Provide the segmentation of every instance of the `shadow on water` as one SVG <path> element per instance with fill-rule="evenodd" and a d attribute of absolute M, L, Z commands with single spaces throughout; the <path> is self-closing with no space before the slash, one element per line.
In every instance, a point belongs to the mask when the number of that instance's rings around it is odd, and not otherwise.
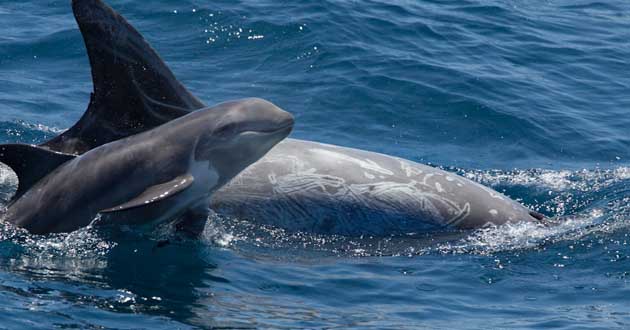
<path fill-rule="evenodd" d="M 158 241 L 136 233 L 115 231 L 105 228 L 86 228 L 70 234 L 57 234 L 42 236 L 34 236 L 8 225 L 3 225 L 0 246 L 0 280 L 3 294 L 12 293 L 18 297 L 17 303 L 33 312 L 43 312 L 47 317 L 65 315 L 57 324 L 64 326 L 111 326 L 111 322 L 103 320 L 121 316 L 119 324 L 126 329 L 134 316 L 142 315 L 142 319 L 151 318 L 163 323 L 161 327 L 167 329 L 176 324 L 178 328 L 187 325 L 205 328 L 250 328 L 247 324 L 224 324 L 216 322 L 207 307 L 213 304 L 214 286 L 229 284 L 229 280 L 222 277 L 214 261 L 215 256 L 221 258 L 222 251 L 211 251 L 204 242 L 183 240 L 163 246 Z M 75 311 L 64 311 L 65 307 Z M 41 310 L 32 305 L 42 306 Z"/>

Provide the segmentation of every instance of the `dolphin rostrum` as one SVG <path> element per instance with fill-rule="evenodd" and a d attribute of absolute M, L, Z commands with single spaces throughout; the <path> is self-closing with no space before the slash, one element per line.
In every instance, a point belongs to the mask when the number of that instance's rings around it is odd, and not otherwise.
<path fill-rule="evenodd" d="M 268 102 L 260 99 L 243 99 L 196 111 L 145 132 L 99 146 L 79 156 L 53 152 L 40 147 L 20 144 L 0 145 L 0 161 L 10 166 L 18 174 L 19 188 L 3 219 L 37 234 L 72 231 L 87 225 L 99 214 L 105 216 L 100 220 L 108 223 L 122 221 L 126 224 L 142 224 L 149 221 L 161 221 L 178 217 L 189 211 L 194 216 L 207 214 L 211 194 L 259 158 L 290 133 L 293 125 L 293 116 Z"/>
<path fill-rule="evenodd" d="M 450 228 L 461 229 L 475 228 L 488 224 L 500 225 L 507 222 L 540 221 L 543 217 L 500 193 L 454 174 L 410 161 L 371 152 L 294 139 L 286 139 L 215 194 L 211 202 L 211 208 L 223 215 L 235 216 L 292 230 L 351 235 L 371 234 L 380 235 L 441 230 Z M 205 106 L 202 102 L 190 93 L 175 77 L 172 72 L 140 34 L 121 16 L 100 0 L 73 0 L 73 10 L 84 39 L 91 65 L 94 89 L 87 111 L 75 125 L 59 136 L 43 144 L 48 149 L 68 153 L 80 154 L 103 144 L 144 131 Z"/>

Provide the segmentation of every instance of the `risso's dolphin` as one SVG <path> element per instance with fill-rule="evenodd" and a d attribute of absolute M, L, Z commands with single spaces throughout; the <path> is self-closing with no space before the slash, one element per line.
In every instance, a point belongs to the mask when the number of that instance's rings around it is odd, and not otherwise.
<path fill-rule="evenodd" d="M 312 232 L 351 235 L 371 234 L 384 235 L 443 230 L 476 228 L 488 224 L 500 225 L 508 222 L 539 221 L 543 215 L 532 212 L 513 200 L 493 190 L 454 174 L 406 160 L 370 152 L 294 139 L 286 139 L 215 194 L 210 206 L 222 215 L 238 217 L 291 230 L 303 230 Z M 99 0 L 73 0 L 73 10 L 83 36 L 92 68 L 94 91 L 87 111 L 75 125 L 59 136 L 43 144 L 47 148 L 62 152 L 80 154 L 108 142 L 144 131 L 204 106 L 203 102 L 194 96 L 176 79 L 171 71 L 139 33 L 119 14 Z"/>
<path fill-rule="evenodd" d="M 18 175 L 19 187 L 14 199 L 8 207 L 3 219 L 37 234 L 72 231 L 87 225 L 100 213 L 104 223 L 140 224 L 177 218 L 188 212 L 193 216 L 208 215 L 211 194 L 262 156 L 277 143 L 289 134 L 293 125 L 292 115 L 261 99 L 246 99 L 224 103 L 214 107 L 199 110 L 142 133 L 99 146 L 79 156 L 58 153 L 35 146 L 19 144 L 0 145 L 0 161 L 10 166 Z"/>

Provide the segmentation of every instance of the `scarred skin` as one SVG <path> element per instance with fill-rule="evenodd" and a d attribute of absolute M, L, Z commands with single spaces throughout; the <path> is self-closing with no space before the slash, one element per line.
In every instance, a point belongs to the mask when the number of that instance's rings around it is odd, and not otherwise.
<path fill-rule="evenodd" d="M 266 156 L 245 170 L 213 196 L 211 208 L 220 213 L 294 231 L 304 231 L 328 234 L 357 235 L 384 235 L 420 233 L 450 229 L 473 229 L 489 224 L 499 225 L 508 222 L 537 221 L 526 208 L 501 193 L 452 173 L 403 159 L 366 151 L 307 141 L 286 139 L 273 148 Z"/>

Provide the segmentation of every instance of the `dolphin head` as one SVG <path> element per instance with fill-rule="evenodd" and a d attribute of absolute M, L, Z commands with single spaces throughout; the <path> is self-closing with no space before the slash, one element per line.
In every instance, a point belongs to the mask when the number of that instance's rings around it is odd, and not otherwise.
<path fill-rule="evenodd" d="M 258 98 L 252 98 L 224 103 L 216 107 L 202 111 L 208 111 L 213 115 L 199 120 L 208 120 L 209 125 L 199 138 L 194 151 L 195 161 L 208 162 L 217 173 L 219 177 L 219 185 L 225 184 L 247 167 L 261 158 L 275 145 L 289 135 L 293 127 L 294 120 L 292 115 L 269 102 Z"/>

